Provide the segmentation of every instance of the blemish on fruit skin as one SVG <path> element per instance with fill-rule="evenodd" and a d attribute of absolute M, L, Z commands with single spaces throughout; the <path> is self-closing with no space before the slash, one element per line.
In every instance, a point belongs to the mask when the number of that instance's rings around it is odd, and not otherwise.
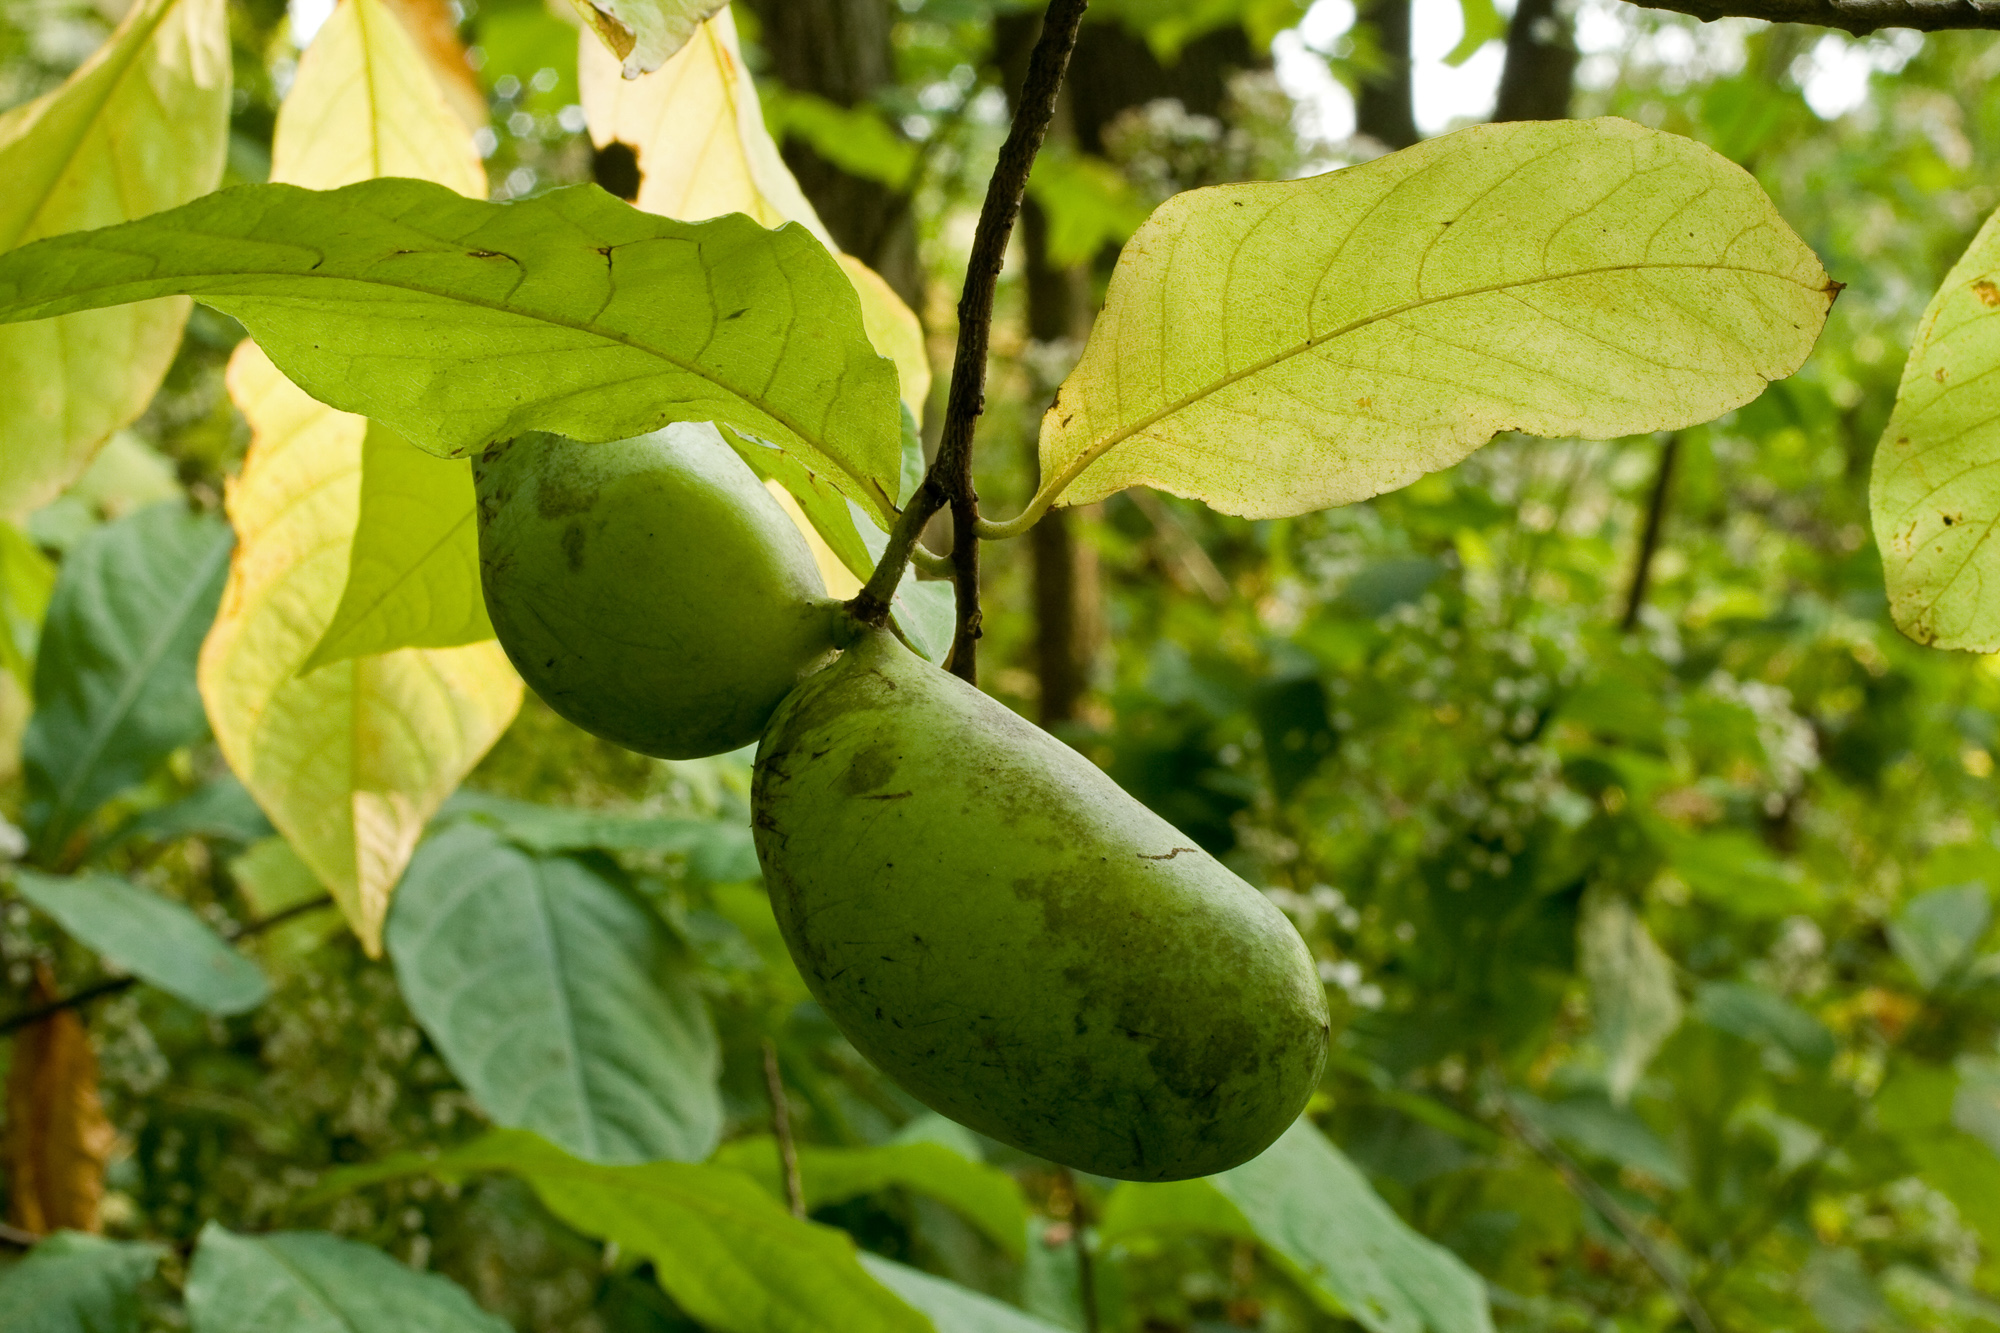
<path fill-rule="evenodd" d="M 585 536 L 581 523 L 573 522 L 566 526 L 561 539 L 561 548 L 569 569 L 573 573 L 580 571 L 583 564 Z"/>

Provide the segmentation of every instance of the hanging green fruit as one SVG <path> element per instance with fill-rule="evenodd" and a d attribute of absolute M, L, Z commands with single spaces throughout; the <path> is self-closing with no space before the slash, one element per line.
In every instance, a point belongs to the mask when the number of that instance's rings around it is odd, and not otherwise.
<path fill-rule="evenodd" d="M 1315 963 L 1288 920 L 1263 896 L 1122 790 L 1084 757 L 879 631 L 869 631 L 834 665 L 807 681 L 777 712 L 761 743 L 753 796 L 756 841 L 777 919 L 810 990 L 862 1054 L 925 1103 L 994 1138 L 1079 1169 L 1129 1180 L 1170 1180 L 1217 1172 L 1255 1156 L 1294 1121 L 1317 1084 L 1327 1050 L 1328 1014 Z"/>
<path fill-rule="evenodd" d="M 490 448 L 475 464 L 482 582 L 488 611 L 499 640 L 527 683 L 559 714 L 595 734 L 652 757 L 684 759 L 720 753 L 752 743 L 784 696 L 830 655 L 845 617 L 830 598 L 801 533 L 741 459 L 706 425 L 679 425 L 635 439 L 594 445 L 536 434 Z"/>

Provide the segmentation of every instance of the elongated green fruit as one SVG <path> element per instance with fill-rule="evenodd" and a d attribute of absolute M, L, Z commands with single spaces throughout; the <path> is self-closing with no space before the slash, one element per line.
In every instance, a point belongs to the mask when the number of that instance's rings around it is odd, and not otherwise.
<path fill-rule="evenodd" d="M 832 653 L 842 619 L 798 530 L 749 469 L 708 425 L 681 425 L 616 443 L 585 444 L 537 434 L 491 448 L 475 464 L 483 590 L 496 635 L 523 678 L 556 712 L 589 731 L 647 755 L 683 759 L 721 753 L 753 742 L 783 697 Z"/>
<path fill-rule="evenodd" d="M 777 711 L 761 743 L 754 785 L 755 838 L 778 922 L 813 995 L 861 1053 L 924 1103 L 994 1138 L 1091 1173 L 1136 1180 L 1172 1180 L 1220 1171 L 1257 1155 L 1299 1115 L 1318 1080 L 1327 1050 L 1327 1009 L 1314 963 L 1291 924 L 1269 901 L 1128 795 L 1082 756 L 877 630 L 868 632 L 835 664 L 807 681 Z"/>

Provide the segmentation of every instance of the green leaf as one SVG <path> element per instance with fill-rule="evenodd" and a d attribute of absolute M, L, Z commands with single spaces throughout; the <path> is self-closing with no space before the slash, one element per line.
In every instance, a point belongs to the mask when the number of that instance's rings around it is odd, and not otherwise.
<path fill-rule="evenodd" d="M 1872 525 L 1882 556 L 1892 615 L 1899 628 L 1913 640 L 1943 648 L 1988 652 L 2000 650 L 2000 604 L 1988 589 L 2000 579 L 2000 554 L 1987 539 L 2000 519 L 2000 482 L 1994 470 L 2000 459 L 2000 418 L 1993 411 L 1992 375 L 2000 366 L 2000 212 L 1988 219 L 1924 311 L 1904 370 L 1894 410 L 1878 444 L 1870 484 Z"/>
<path fill-rule="evenodd" d="M 1671 962 L 1623 895 L 1601 890 L 1587 895 L 1577 931 L 1581 970 L 1590 987 L 1596 1038 L 1608 1061 L 1607 1081 L 1613 1103 L 1626 1102 L 1654 1055 L 1680 1024 L 1683 1010 Z"/>
<path fill-rule="evenodd" d="M 656 70 L 684 46 L 702 23 L 727 5 L 729 0 L 572 0 L 577 9 L 611 51 L 621 59 L 624 78 L 633 79 Z"/>
<path fill-rule="evenodd" d="M 321 1233 L 286 1232 L 241 1237 L 211 1221 L 203 1230 L 188 1276 L 185 1298 L 193 1333 L 446 1333 L 510 1333 L 507 1323 L 479 1309 L 465 1291 L 442 1276 L 414 1271 L 373 1247 Z"/>
<path fill-rule="evenodd" d="M 1374 1193 L 1363 1176 L 1309 1121 L 1301 1119 L 1257 1159 L 1212 1178 L 1217 1189 L 1240 1211 L 1257 1237 L 1328 1310 L 1343 1310 L 1374 1333 L 1430 1330 L 1434 1333 L 1491 1333 L 1483 1282 L 1452 1253 L 1411 1229 Z"/>
<path fill-rule="evenodd" d="M 226 773 L 177 801 L 149 810 L 128 822 L 107 840 L 107 846 L 138 840 L 163 843 L 191 836 L 200 836 L 245 847 L 271 835 L 274 827 L 239 779 Z"/>
<path fill-rule="evenodd" d="M 1817 1247 L 1800 1276 L 1800 1292 L 1827 1333 L 1868 1333 L 1901 1327 L 1901 1323 L 1854 1250 Z"/>
<path fill-rule="evenodd" d="M 593 143 L 600 148 L 619 142 L 636 156 L 639 175 L 634 205 L 648 212 L 692 222 L 740 212 L 769 228 L 793 222 L 805 227 L 833 253 L 855 289 L 865 329 L 876 350 L 896 363 L 903 400 L 915 413 L 922 413 L 931 379 L 926 341 L 918 318 L 880 276 L 854 257 L 841 254 L 786 163 L 764 120 L 756 87 L 738 42 L 731 11 L 724 6 L 653 78 L 626 78 L 594 43 L 580 46 L 577 63 L 580 98 Z"/>
<path fill-rule="evenodd" d="M 711 421 L 784 452 L 886 521 L 900 468 L 896 371 L 869 346 L 854 289 L 833 257 L 801 227 L 768 231 L 741 215 L 690 224 L 644 214 L 589 186 L 560 189 L 511 206 L 478 202 L 426 182 L 392 177 L 317 193 L 279 184 L 237 187 L 127 226 L 60 237 L 0 257 L 0 321 L 15 322 L 183 291 L 243 321 L 272 362 L 325 404 L 382 421 L 428 452 L 458 456 L 534 429 L 594 442 L 629 438 L 677 421 Z"/>
<path fill-rule="evenodd" d="M 691 1318 L 718 1333 L 930 1333 L 931 1323 L 883 1287 L 860 1266 L 852 1239 L 838 1230 L 795 1219 L 765 1191 L 741 1173 L 718 1167 L 669 1162 L 619 1167 L 580 1162 L 524 1131 L 500 1131 L 435 1159 L 403 1157 L 330 1176 L 321 1193 L 424 1172 L 453 1178 L 484 1170 L 512 1173 L 527 1181 L 556 1216 L 586 1235 L 602 1238 L 651 1261 L 660 1284 Z"/>
<path fill-rule="evenodd" d="M 244 1012 L 262 1003 L 269 996 L 270 985 L 256 964 L 236 951 L 188 907 L 112 875 L 100 873 L 64 878 L 17 870 L 14 883 L 24 898 L 60 923 L 66 932 L 114 965 L 208 1013 L 226 1015 Z"/>
<path fill-rule="evenodd" d="M 1508 23 L 1498 12 L 1492 0 L 1460 0 L 1463 24 L 1462 36 L 1459 42 L 1443 59 L 1448 67 L 1456 68 L 1477 53 L 1489 40 L 1506 39 Z"/>
<path fill-rule="evenodd" d="M 800 1144 L 796 1151 L 807 1209 L 816 1209 L 896 1186 L 929 1196 L 954 1209 L 1010 1254 L 1021 1257 L 1028 1212 L 1019 1184 L 1009 1174 L 969 1159 L 938 1142 L 914 1141 L 859 1148 L 836 1148 Z M 783 1197 L 784 1188 L 777 1142 L 769 1136 L 752 1136 L 727 1143 L 716 1153 L 715 1164 L 744 1171 L 777 1197 Z"/>
<path fill-rule="evenodd" d="M 872 1254 L 860 1254 L 861 1265 L 878 1281 L 932 1321 L 938 1333 L 1061 1333 L 1060 1326 L 1050 1324 L 972 1289 Z"/>
<path fill-rule="evenodd" d="M 1673 867 L 1698 896 L 1743 918 L 1768 919 L 1814 910 L 1822 896 L 1796 863 L 1775 858 L 1761 841 L 1745 833 L 1727 830 L 1690 836 L 1678 834 L 1662 825 L 1655 831 Z"/>
<path fill-rule="evenodd" d="M 1256 1234 L 1240 1210 L 1216 1188 L 1211 1177 L 1163 1184 L 1130 1184 L 1118 1186 L 1107 1201 L 1097 1231 L 1101 1246 L 1111 1246 L 1142 1235 L 1210 1234 L 1255 1241 Z"/>
<path fill-rule="evenodd" d="M 139 0 L 109 39 L 57 91 L 0 115 L 0 251 L 49 236 L 117 223 L 176 206 L 216 188 L 223 170 L 231 91 L 231 61 L 226 8 L 221 0 Z M 15 517 L 48 501 L 75 479 L 106 440 L 143 411 L 171 364 L 190 308 L 186 299 L 167 299 L 125 309 L 70 315 L 57 322 L 0 331 L 0 437 L 7 445 L 0 471 L 0 516 Z"/>
<path fill-rule="evenodd" d="M 1687 1169 L 1678 1155 L 1630 1108 L 1615 1106 L 1601 1096 L 1581 1096 L 1550 1103 L 1517 1091 L 1510 1094 L 1510 1100 L 1521 1115 L 1549 1136 L 1562 1141 L 1588 1156 L 1599 1158 L 1646 1173 L 1670 1189 L 1684 1189 L 1687 1184 Z"/>
<path fill-rule="evenodd" d="M 0 668 L 10 672 L 25 692 L 32 689 L 33 667 L 42 624 L 56 577 L 56 568 L 19 529 L 0 520 Z"/>
<path fill-rule="evenodd" d="M 1760 1045 L 1776 1047 L 1806 1066 L 1825 1067 L 1837 1052 L 1833 1034 L 1818 1020 L 1771 992 L 1752 985 L 1730 982 L 1705 983 L 1697 990 L 1693 1007 L 1694 1017 L 1712 1027 Z"/>
<path fill-rule="evenodd" d="M 2000 1245 L 2000 1154 L 1977 1131 L 1981 1126 L 1975 1109 L 1960 1101 L 1966 1080 L 1952 1069 L 1910 1062 L 1892 1070 L 1873 1100 L 1872 1109 L 1877 1128 L 1894 1137 L 1926 1182 L 1953 1201 L 1965 1223 L 1979 1232 L 1989 1246 Z M 1974 1069 L 1975 1081 L 1986 1072 Z"/>
<path fill-rule="evenodd" d="M 411 647 L 443 649 L 493 638 L 481 588 L 474 491 L 469 461 L 439 459 L 418 449 L 379 423 L 370 423 L 363 441 L 359 520 L 354 535 L 347 581 L 333 619 L 312 655 L 298 670 L 301 675 L 338 661 Z"/>
<path fill-rule="evenodd" d="M 1158 209 L 1124 251 L 1084 355 L 1042 423 L 1043 492 L 1080 505 L 1137 484 L 1191 496 L 1231 514 L 1271 518 L 1364 499 L 1455 463 L 1499 431 L 1604 438 L 1700 423 L 1756 397 L 1768 381 L 1792 373 L 1810 352 L 1836 288 L 1749 175 L 1698 143 L 1616 119 L 1479 125 L 1373 161 L 1310 179 L 1187 190 Z"/>
<path fill-rule="evenodd" d="M 538 858 L 511 846 L 490 829 L 466 823 L 441 832 L 417 850 L 393 901 L 385 940 L 405 999 L 455 1074 L 495 1123 L 534 1131 L 580 1159 L 610 1163 L 705 1159 L 719 1136 L 718 1049 L 709 1016 L 689 974 L 689 960 L 645 905 L 575 858 Z"/>
<path fill-rule="evenodd" d="M 24 1259 L 0 1275 L 0 1327 L 11 1333 L 138 1333 L 143 1315 L 136 1290 L 153 1275 L 162 1254 L 161 1247 L 149 1243 L 112 1241 L 66 1230 L 39 1242 Z"/>
<path fill-rule="evenodd" d="M 1045 150 L 1036 161 L 1028 190 L 1048 218 L 1048 261 L 1059 268 L 1088 263 L 1107 247 L 1123 244 L 1146 221 L 1148 209 L 1121 171 L 1105 160 L 1080 153 Z"/>
<path fill-rule="evenodd" d="M 472 817 L 493 826 L 506 839 L 535 854 L 546 855 L 582 851 L 685 854 L 691 875 L 702 881 L 735 882 L 761 877 L 749 825 L 702 819 L 634 816 L 582 809 L 545 806 L 464 790 L 452 797 L 441 814 L 447 817 Z"/>
<path fill-rule="evenodd" d="M 1952 1122 L 1955 1127 L 1986 1144 L 1996 1155 L 2000 1155 L 2000 1058 L 1963 1056 L 1957 1061 L 1958 1083 L 1952 1102 Z"/>
<path fill-rule="evenodd" d="M 1107 1244 L 1140 1231 L 1193 1231 L 1256 1239 L 1324 1310 L 1349 1316 L 1373 1333 L 1492 1333 L 1482 1281 L 1454 1255 L 1411 1229 L 1370 1187 L 1363 1175 L 1307 1120 L 1301 1119 L 1257 1159 L 1216 1176 L 1164 1185 L 1122 1184 L 1108 1202 L 1099 1235 Z"/>
<path fill-rule="evenodd" d="M 780 139 L 790 136 L 807 144 L 820 156 L 849 176 L 875 181 L 901 192 L 908 186 L 922 159 L 918 146 L 900 134 L 880 109 L 865 105 L 847 108 L 818 95 L 769 85 L 762 90 L 762 109 L 769 132 Z"/>
<path fill-rule="evenodd" d="M 1992 920 L 1991 901 L 1983 884 L 1975 884 L 1931 890 L 1910 901 L 1888 926 L 1891 945 L 1925 991 L 1934 991 L 1956 979 L 1974 955 Z"/>
<path fill-rule="evenodd" d="M 29 792 L 29 828 L 44 856 L 52 854 L 106 800 L 147 777 L 173 750 L 205 737 L 209 727 L 195 684 L 196 657 L 219 602 L 233 542 L 229 529 L 215 518 L 194 515 L 174 501 L 145 509 L 89 534 L 64 559 L 43 629 L 36 667 L 35 709 L 22 742 Z"/>

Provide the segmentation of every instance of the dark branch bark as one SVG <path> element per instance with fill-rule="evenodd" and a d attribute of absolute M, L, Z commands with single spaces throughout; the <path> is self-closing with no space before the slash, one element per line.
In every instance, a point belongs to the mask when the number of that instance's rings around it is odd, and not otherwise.
<path fill-rule="evenodd" d="M 1708 22 L 1728 16 L 1755 18 L 1777 23 L 1796 23 L 1840 29 L 1859 37 L 1884 28 L 1906 28 L 1922 31 L 1967 30 L 2000 30 L 2000 4 L 1975 0 L 1721 0 L 1720 4 L 1701 0 L 1629 0 L 1642 7 L 1686 14 Z"/>
<path fill-rule="evenodd" d="M 937 457 L 900 520 L 874 576 L 848 607 L 853 616 L 868 623 L 881 624 L 911 545 L 933 513 L 949 505 L 954 531 L 952 562 L 957 608 L 957 623 L 949 668 L 963 679 L 976 684 L 976 644 L 980 635 L 978 507 L 972 472 L 974 431 L 984 408 L 986 366 L 997 283 L 1034 160 L 1046 135 L 1088 0 L 1051 0 L 1030 62 L 1018 109 L 998 158 L 979 217 L 958 310 L 959 330 L 944 426 Z"/>
<path fill-rule="evenodd" d="M 1359 133 L 1370 136 L 1393 150 L 1412 146 L 1421 137 L 1414 121 L 1413 72 L 1411 53 L 1412 0 L 1375 0 L 1360 13 L 1360 20 L 1373 26 L 1385 69 L 1363 78 L 1356 94 L 1356 126 Z"/>
<path fill-rule="evenodd" d="M 1577 58 L 1570 21 L 1557 7 L 1556 0 L 1519 0 L 1508 30 L 1505 59 L 1492 120 L 1501 121 L 1555 120 L 1568 117 Z"/>
<path fill-rule="evenodd" d="M 1625 611 L 1621 621 L 1621 630 L 1628 634 L 1636 628 L 1649 586 L 1651 570 L 1663 528 L 1680 442 L 1679 435 L 1670 435 L 1663 446 L 1644 526 Z"/>
<path fill-rule="evenodd" d="M 140 978 L 122 974 L 106 978 L 71 994 L 19 1012 L 0 1021 L 0 1036 L 4 1036 L 66 1010 L 77 1008 L 101 998 L 122 992 L 137 984 Z M 329 894 L 295 904 L 245 926 L 228 936 L 232 941 L 254 937 L 309 912 L 333 905 L 334 900 Z"/>
<path fill-rule="evenodd" d="M 807 1214 L 797 1153 L 775 1043 L 767 1037 L 762 1043 L 763 1065 L 767 1091 L 771 1105 L 773 1129 L 779 1155 L 789 1209 L 795 1218 L 805 1219 Z"/>

